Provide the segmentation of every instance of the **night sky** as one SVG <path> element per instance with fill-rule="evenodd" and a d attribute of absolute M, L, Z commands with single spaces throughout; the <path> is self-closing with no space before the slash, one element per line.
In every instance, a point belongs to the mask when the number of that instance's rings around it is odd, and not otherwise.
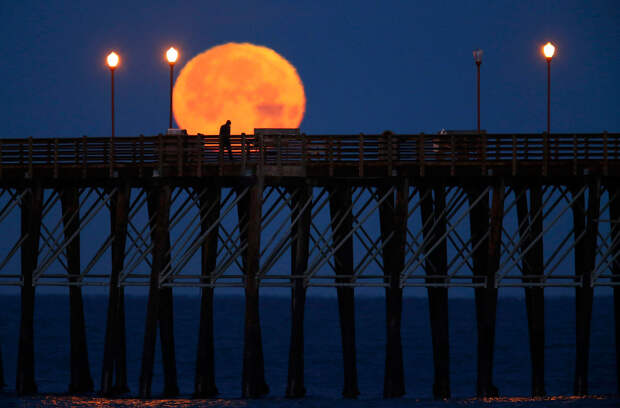
<path fill-rule="evenodd" d="M 271 47 L 295 65 L 304 83 L 307 97 L 307 114 L 301 126 L 306 133 L 372 133 L 389 129 L 399 133 L 436 132 L 440 129 L 475 129 L 475 67 L 471 51 L 478 47 L 484 50 L 482 69 L 482 127 L 491 132 L 541 132 L 545 129 L 546 99 L 546 66 L 539 47 L 551 40 L 558 48 L 552 64 L 552 132 L 619 131 L 620 87 L 617 78 L 620 66 L 620 9 L 618 1 L 399 1 L 355 1 L 182 1 L 83 1 L 3 1 L 0 6 L 2 49 L 1 119 L 4 137 L 44 137 L 109 136 L 109 76 L 104 57 L 112 49 L 120 53 L 123 63 L 117 71 L 117 135 L 157 134 L 167 128 L 168 70 L 162 54 L 172 44 L 180 50 L 179 68 L 199 52 L 226 42 L 248 42 Z"/>

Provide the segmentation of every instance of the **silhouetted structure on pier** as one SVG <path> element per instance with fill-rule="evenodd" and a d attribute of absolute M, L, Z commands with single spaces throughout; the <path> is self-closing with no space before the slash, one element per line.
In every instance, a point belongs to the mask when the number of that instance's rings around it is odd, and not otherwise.
<path fill-rule="evenodd" d="M 107 395 L 127 391 L 123 287 L 133 285 L 149 287 L 139 394 L 150 396 L 157 329 L 161 335 L 166 396 L 178 394 L 173 331 L 172 287 L 192 286 L 201 288 L 199 343 L 197 353 L 195 395 L 203 397 L 217 394 L 214 360 L 213 291 L 218 286 L 243 286 L 246 299 L 242 391 L 245 397 L 258 397 L 270 391 L 265 378 L 258 302 L 260 286 L 290 286 L 292 316 L 287 397 L 304 396 L 304 306 L 307 287 L 336 287 L 340 315 L 344 371 L 343 396 L 358 396 L 354 308 L 355 286 L 385 287 L 387 334 L 384 397 L 398 397 L 405 393 L 400 329 L 403 289 L 414 286 L 428 288 L 434 363 L 434 396 L 449 398 L 448 289 L 456 285 L 475 288 L 478 342 L 478 396 L 498 395 L 492 377 L 497 296 L 499 287 L 516 286 L 525 288 L 532 366 L 532 395 L 544 395 L 544 287 L 569 286 L 576 290 L 576 356 L 574 394 L 588 393 L 588 351 L 593 289 L 604 284 L 614 286 L 617 339 L 620 331 L 620 134 L 612 134 L 392 135 L 379 135 L 231 137 L 233 160 L 224 160 L 216 136 L 48 139 L 5 139 L 0 141 L 0 222 L 8 222 L 12 213 L 21 210 L 21 233 L 0 264 L 0 284 L 21 287 L 21 319 L 16 390 L 21 394 L 35 393 L 33 328 L 35 287 L 45 285 L 70 286 L 71 393 L 93 390 L 88 362 L 81 285 L 109 285 L 109 297 L 101 391 Z M 108 209 L 110 234 L 101 234 L 101 246 L 86 263 L 81 261 L 80 234 Z M 21 274 L 6 272 L 17 251 L 21 253 Z M 559 275 L 554 271 L 573 255 L 573 268 Z M 290 273 L 278 273 L 290 248 Z M 572 228 L 558 228 L 558 222 L 572 213 Z M 198 274 L 186 272 L 191 261 L 201 266 Z M 109 253 L 111 264 L 102 266 L 101 258 Z"/>

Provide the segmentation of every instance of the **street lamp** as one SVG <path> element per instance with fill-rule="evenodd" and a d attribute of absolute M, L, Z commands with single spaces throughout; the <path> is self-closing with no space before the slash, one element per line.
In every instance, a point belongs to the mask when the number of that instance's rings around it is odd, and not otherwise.
<path fill-rule="evenodd" d="M 178 58 L 178 51 L 172 47 L 167 50 L 166 54 L 166 58 L 170 66 L 170 89 L 169 112 L 169 128 L 172 128 L 172 106 L 173 84 L 173 77 L 174 65 Z"/>
<path fill-rule="evenodd" d="M 550 67 L 551 61 L 554 55 L 556 47 L 549 42 L 543 46 L 542 50 L 547 62 L 547 122 L 547 134 L 550 134 L 550 79 L 551 81 Z"/>
<path fill-rule="evenodd" d="M 480 124 L 480 67 L 482 62 L 482 58 L 483 52 L 480 48 L 473 51 L 473 54 L 477 69 L 477 130 L 479 134 L 481 129 Z"/>
<path fill-rule="evenodd" d="M 111 76 L 111 134 L 113 138 L 115 135 L 115 119 L 114 112 L 115 114 L 114 103 L 114 72 L 120 61 L 120 58 L 118 54 L 114 52 L 110 52 L 107 57 L 107 64 L 110 70 Z"/>

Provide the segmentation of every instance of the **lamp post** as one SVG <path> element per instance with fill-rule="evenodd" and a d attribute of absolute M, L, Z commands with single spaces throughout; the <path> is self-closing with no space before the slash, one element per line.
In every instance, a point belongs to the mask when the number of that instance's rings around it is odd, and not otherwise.
<path fill-rule="evenodd" d="M 178 52 L 175 48 L 171 47 L 166 51 L 166 58 L 169 64 L 170 68 L 170 84 L 169 107 L 169 128 L 172 128 L 172 107 L 173 85 L 173 77 L 174 65 L 178 58 Z"/>
<path fill-rule="evenodd" d="M 115 135 L 115 120 L 114 97 L 114 72 L 120 61 L 119 55 L 112 51 L 107 57 L 107 64 L 110 70 L 111 76 L 111 136 L 114 137 Z"/>
<path fill-rule="evenodd" d="M 550 134 L 550 79 L 551 81 L 550 67 L 551 61 L 554 55 L 556 47 L 549 42 L 543 46 L 543 53 L 546 59 L 547 63 L 547 134 Z"/>
<path fill-rule="evenodd" d="M 479 134 L 481 129 L 480 122 L 480 67 L 482 62 L 482 58 L 483 52 L 480 48 L 473 51 L 473 54 L 477 69 L 477 131 Z"/>

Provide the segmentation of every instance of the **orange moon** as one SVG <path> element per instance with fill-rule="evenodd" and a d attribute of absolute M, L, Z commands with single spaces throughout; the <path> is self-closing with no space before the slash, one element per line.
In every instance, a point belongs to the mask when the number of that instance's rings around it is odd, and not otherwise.
<path fill-rule="evenodd" d="M 297 128 L 304 117 L 306 100 L 302 82 L 293 65 L 272 49 L 247 43 L 228 43 L 213 47 L 191 59 L 182 69 L 175 83 L 173 93 L 173 111 L 175 119 L 180 128 L 187 130 L 189 134 L 201 133 L 211 135 L 218 134 L 220 126 L 231 119 L 231 134 L 254 134 L 254 128 Z"/>

